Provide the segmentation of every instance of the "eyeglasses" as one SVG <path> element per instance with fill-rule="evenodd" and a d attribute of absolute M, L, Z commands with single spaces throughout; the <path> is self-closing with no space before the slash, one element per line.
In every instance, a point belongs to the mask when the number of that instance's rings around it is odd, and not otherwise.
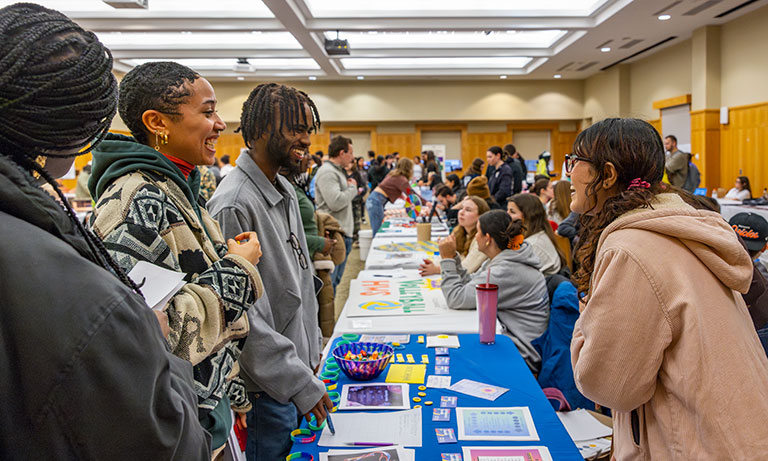
<path fill-rule="evenodd" d="M 578 156 L 574 154 L 569 154 L 565 156 L 565 167 L 566 173 L 571 173 L 577 162 L 582 161 L 591 163 L 594 162 L 590 159 Z"/>
<path fill-rule="evenodd" d="M 302 270 L 306 270 L 308 267 L 308 262 L 304 253 L 299 243 L 297 236 L 291 231 L 288 241 L 291 245 L 294 252 L 297 256 L 300 266 Z"/>

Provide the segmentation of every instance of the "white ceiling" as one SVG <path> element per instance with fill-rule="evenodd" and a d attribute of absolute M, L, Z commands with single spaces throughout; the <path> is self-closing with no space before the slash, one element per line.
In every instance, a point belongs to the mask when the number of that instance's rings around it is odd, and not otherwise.
<path fill-rule="evenodd" d="M 464 0 L 191 0 L 149 0 L 149 9 L 116 9 L 99 0 L 39 0 L 40 4 L 63 11 L 86 28 L 93 30 L 114 53 L 116 70 L 125 71 L 145 61 L 176 60 L 215 80 L 278 78 L 286 80 L 313 77 L 319 80 L 372 79 L 446 79 L 551 78 L 582 79 L 622 60 L 640 59 L 690 37 L 693 30 L 706 25 L 721 24 L 767 4 L 766 0 L 756 1 L 720 19 L 714 17 L 746 2 L 744 0 Z M 323 39 L 335 38 L 349 40 L 350 56 L 327 56 Z M 659 21 L 660 14 L 670 14 L 670 20 Z M 0 7 L 16 2 L 0 0 Z M 663 41 L 661 46 L 636 54 Z"/>

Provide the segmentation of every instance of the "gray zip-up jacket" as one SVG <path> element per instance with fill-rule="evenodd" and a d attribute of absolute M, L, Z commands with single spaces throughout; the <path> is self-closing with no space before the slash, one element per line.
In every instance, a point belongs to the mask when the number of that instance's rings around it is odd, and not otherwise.
<path fill-rule="evenodd" d="M 477 272 L 470 275 L 463 268 L 458 258 L 441 260 L 442 287 L 449 309 L 476 309 L 476 285 L 486 281 L 488 268 L 490 267 L 490 283 L 499 285 L 497 316 L 523 357 L 529 365 L 537 368 L 541 358 L 530 342 L 542 335 L 547 328 L 549 315 L 549 305 L 545 279 L 539 270 L 540 262 L 529 244 L 524 243 L 519 250 L 505 250 L 491 260 L 486 261 Z"/>
<path fill-rule="evenodd" d="M 330 161 L 323 164 L 319 169 L 315 177 L 315 197 L 318 211 L 327 213 L 334 217 L 341 225 L 346 236 L 352 238 L 354 229 L 354 216 L 352 204 L 353 199 L 357 196 L 357 188 L 353 186 L 348 185 L 346 172 L 339 166 Z"/>
<path fill-rule="evenodd" d="M 314 288 L 311 260 L 307 246 L 295 191 L 289 182 L 278 174 L 275 186 L 270 182 L 247 152 L 237 159 L 237 167 L 224 178 L 208 204 L 209 212 L 219 223 L 226 238 L 232 238 L 241 232 L 256 231 L 263 250 L 263 255 L 257 267 L 262 279 L 265 293 L 249 311 L 250 333 L 239 360 L 243 378 L 249 392 L 264 391 L 277 401 L 284 403 L 293 402 L 302 414 L 307 413 L 321 398 L 325 391 L 323 383 L 314 376 L 313 370 L 319 363 L 323 338 L 318 323 L 318 306 Z M 301 252 L 307 263 L 304 269 L 299 262 Z M 291 240 L 298 246 L 294 249 Z"/>

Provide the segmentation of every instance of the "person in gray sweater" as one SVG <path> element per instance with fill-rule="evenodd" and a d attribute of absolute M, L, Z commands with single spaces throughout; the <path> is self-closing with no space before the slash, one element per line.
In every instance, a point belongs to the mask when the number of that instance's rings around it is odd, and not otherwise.
<path fill-rule="evenodd" d="M 549 305 L 545 279 L 539 269 L 540 263 L 531 246 L 523 241 L 523 226 L 521 220 L 514 220 L 501 210 L 494 210 L 480 216 L 475 238 L 480 251 L 490 258 L 473 274 L 469 274 L 464 270 L 456 253 L 455 241 L 450 237 L 441 240 L 439 246 L 441 257 L 442 290 L 450 309 L 476 309 L 476 284 L 485 283 L 490 268 L 490 283 L 499 285 L 497 315 L 505 330 L 504 334 L 510 337 L 529 366 L 534 372 L 539 370 L 541 357 L 532 345 L 532 341 L 542 335 L 547 328 L 549 315 Z"/>

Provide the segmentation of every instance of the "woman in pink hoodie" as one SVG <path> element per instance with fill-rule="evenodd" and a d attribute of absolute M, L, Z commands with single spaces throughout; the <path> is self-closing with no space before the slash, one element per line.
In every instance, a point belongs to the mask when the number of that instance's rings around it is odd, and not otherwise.
<path fill-rule="evenodd" d="M 573 278 L 582 297 L 581 315 L 575 326 L 571 348 L 575 382 L 585 396 L 613 410 L 615 458 L 619 460 L 768 460 L 768 364 L 740 293 L 748 291 L 752 275 L 752 261 L 720 214 L 692 209 L 676 194 L 662 193 L 661 182 L 664 170 L 664 149 L 659 135 L 649 123 L 634 119 L 606 119 L 581 132 L 574 143 L 574 154 L 566 157 L 566 168 L 572 182 L 572 211 L 582 214 L 581 245 L 576 255 L 581 265 Z"/>

